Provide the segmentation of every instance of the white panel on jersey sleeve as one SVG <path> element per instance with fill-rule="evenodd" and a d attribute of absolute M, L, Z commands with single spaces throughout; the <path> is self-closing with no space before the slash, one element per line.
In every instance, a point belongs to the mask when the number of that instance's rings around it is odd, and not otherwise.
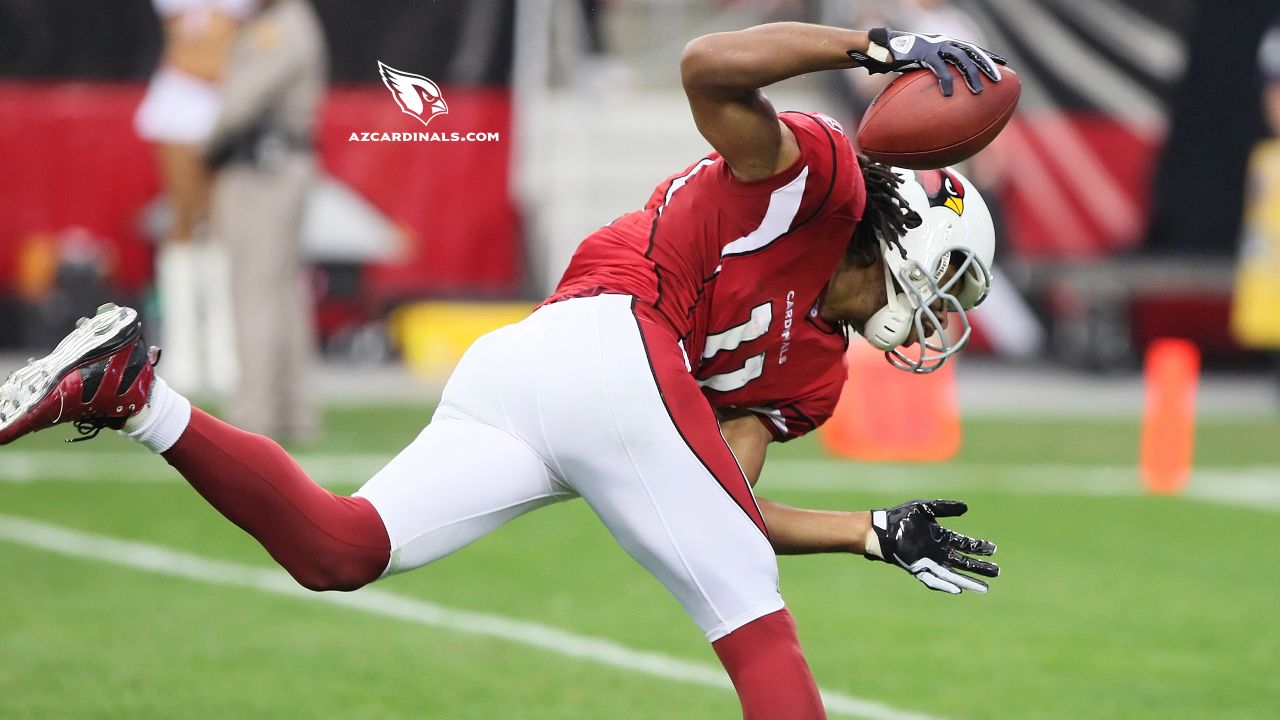
<path fill-rule="evenodd" d="M 727 244 L 721 251 L 722 257 L 744 254 L 758 250 L 770 244 L 789 230 L 799 209 L 804 195 L 809 168 L 805 166 L 793 180 L 771 194 L 768 207 L 759 227 L 748 234 Z"/>
<path fill-rule="evenodd" d="M 686 174 L 673 180 L 669 186 L 662 204 L 656 212 L 660 215 L 667 204 L 669 204 L 675 192 L 681 188 L 695 175 L 704 168 L 716 162 L 709 158 L 704 158 L 690 168 Z"/>
<path fill-rule="evenodd" d="M 727 392 L 739 389 L 762 374 L 764 365 L 765 353 L 761 353 L 747 359 L 745 365 L 740 369 L 730 372 L 717 374 L 698 381 L 700 386 L 707 387 L 720 392 Z"/>
<path fill-rule="evenodd" d="M 742 343 L 755 340 L 765 335 L 770 327 L 772 319 L 771 302 L 767 301 L 752 309 L 748 320 L 740 325 L 734 326 L 722 332 L 708 335 L 702 356 L 705 359 L 709 359 L 719 352 L 736 350 Z"/>

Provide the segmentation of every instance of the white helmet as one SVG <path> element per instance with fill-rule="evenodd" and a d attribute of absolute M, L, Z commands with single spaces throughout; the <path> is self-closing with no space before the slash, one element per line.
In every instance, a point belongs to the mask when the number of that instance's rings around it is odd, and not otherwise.
<path fill-rule="evenodd" d="M 874 346 L 885 351 L 887 361 L 900 369 L 917 373 L 929 373 L 939 368 L 968 342 L 972 331 L 966 312 L 984 301 L 990 287 L 994 244 L 994 226 L 987 206 L 972 184 L 953 169 L 915 171 L 893 168 L 903 180 L 898 192 L 922 219 L 920 226 L 910 229 L 893 245 L 880 238 L 888 304 L 869 319 L 859 332 Z M 949 322 L 958 321 L 962 330 L 953 340 L 946 337 L 939 312 L 950 313 Z M 901 348 L 914 328 L 918 344 L 908 349 Z M 956 271 L 939 286 L 950 265 Z"/>

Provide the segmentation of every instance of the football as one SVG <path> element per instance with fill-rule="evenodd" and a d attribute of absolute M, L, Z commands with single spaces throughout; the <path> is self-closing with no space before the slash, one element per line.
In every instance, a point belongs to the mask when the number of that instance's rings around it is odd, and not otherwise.
<path fill-rule="evenodd" d="M 893 80 L 873 101 L 864 115 L 857 132 L 857 141 L 861 152 L 876 161 L 909 169 L 927 169 L 944 167 L 966 160 L 987 146 L 1003 129 L 1015 110 L 1020 94 L 1020 81 L 1016 73 L 1007 67 L 1001 67 L 1002 81 L 994 82 L 982 76 L 984 91 L 976 95 L 968 90 L 958 70 L 948 65 L 954 79 L 954 92 L 949 98 L 941 94 L 936 77 L 929 70 L 917 70 L 906 73 Z"/>

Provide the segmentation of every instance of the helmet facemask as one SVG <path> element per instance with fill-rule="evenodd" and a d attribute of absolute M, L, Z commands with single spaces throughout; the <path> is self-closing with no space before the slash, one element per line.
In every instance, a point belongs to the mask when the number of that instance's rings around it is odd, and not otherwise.
<path fill-rule="evenodd" d="M 923 374 L 939 369 L 968 343 L 973 330 L 966 312 L 984 301 L 991 283 L 989 265 L 995 236 L 985 204 L 971 186 L 965 199 L 965 180 L 949 168 L 932 195 L 908 171 L 895 171 L 904 176 L 903 195 L 924 220 L 921 226 L 909 229 L 904 237 L 891 241 L 879 237 L 888 302 L 857 330 L 874 346 L 884 351 L 888 362 L 901 370 Z M 914 337 L 915 344 L 904 347 Z M 944 192 L 952 193 L 950 202 Z"/>
<path fill-rule="evenodd" d="M 973 253 L 963 248 L 952 248 L 944 253 L 934 265 L 936 269 L 931 273 L 918 261 L 908 257 L 897 263 L 885 262 L 887 279 L 892 278 L 897 291 L 890 295 L 892 304 L 905 305 L 898 314 L 905 317 L 906 323 L 898 335 L 900 341 L 890 347 L 882 347 L 890 364 L 904 371 L 924 374 L 937 370 L 966 345 L 973 331 L 966 312 L 984 299 L 989 285 L 988 273 Z M 910 348 L 902 346 L 913 334 L 916 341 Z M 954 264 L 954 272 L 947 272 Z"/>

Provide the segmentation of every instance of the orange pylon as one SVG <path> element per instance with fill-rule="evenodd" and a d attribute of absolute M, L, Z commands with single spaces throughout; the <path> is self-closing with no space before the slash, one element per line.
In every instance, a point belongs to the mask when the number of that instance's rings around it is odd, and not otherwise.
<path fill-rule="evenodd" d="M 866 461 L 906 461 L 939 462 L 950 459 L 958 452 L 961 442 L 961 431 L 953 365 L 949 364 L 930 374 L 913 374 L 896 369 L 885 361 L 883 354 L 855 335 L 848 351 L 849 377 L 833 415 L 819 430 L 820 441 L 828 452 L 836 456 Z"/>
<path fill-rule="evenodd" d="M 1145 362 L 1146 396 L 1139 464 L 1144 487 L 1151 493 L 1175 494 L 1183 490 L 1190 481 L 1195 431 L 1195 404 L 1200 364 L 1200 355 L 1197 346 L 1188 340 L 1164 338 L 1153 341 L 1147 350 Z"/>

